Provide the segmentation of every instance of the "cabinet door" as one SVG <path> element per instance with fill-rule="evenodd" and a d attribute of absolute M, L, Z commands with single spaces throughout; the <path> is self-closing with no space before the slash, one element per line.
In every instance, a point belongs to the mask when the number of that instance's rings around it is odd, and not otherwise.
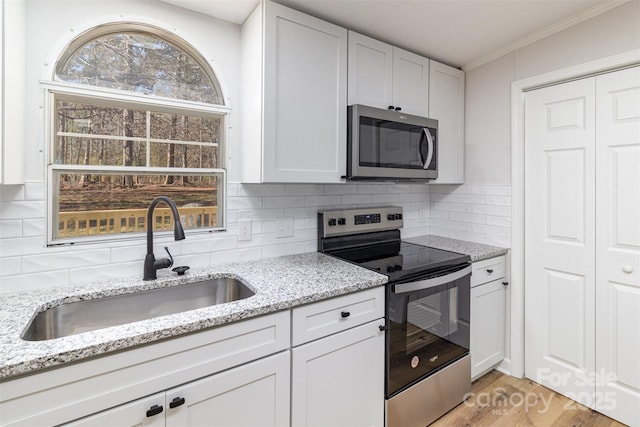
<path fill-rule="evenodd" d="M 393 105 L 400 108 L 403 113 L 428 117 L 429 113 L 429 70 L 430 60 L 426 58 L 399 48 L 393 47 Z"/>
<path fill-rule="evenodd" d="M 292 364 L 292 426 L 382 426 L 384 422 L 384 333 L 378 329 L 385 323 L 379 320 L 321 339 L 293 349 Z"/>
<path fill-rule="evenodd" d="M 118 426 L 122 427 L 131 426 L 164 427 L 165 423 L 165 393 L 159 393 L 154 395 L 98 413 L 64 425 L 67 427 L 91 427 Z"/>
<path fill-rule="evenodd" d="M 346 171 L 346 123 L 347 75 L 347 30 L 329 23 L 268 1 L 265 11 L 264 46 L 264 87 L 263 182 L 340 182 Z"/>
<path fill-rule="evenodd" d="M 505 321 L 505 287 L 501 279 L 471 288 L 471 317 L 470 324 L 471 328 L 470 347 L 472 380 L 504 359 Z"/>
<path fill-rule="evenodd" d="M 438 120 L 438 138 L 437 155 L 438 177 L 433 183 L 460 184 L 464 182 L 464 102 L 465 76 L 463 71 L 445 65 L 432 60 L 430 64 L 429 93 L 429 117 Z"/>
<path fill-rule="evenodd" d="M 393 46 L 354 32 L 349 31 L 349 52 L 348 67 L 349 71 L 348 84 L 348 105 L 361 104 L 385 109 L 393 103 L 392 91 L 393 63 Z"/>
<path fill-rule="evenodd" d="M 270 357 L 238 367 L 168 391 L 166 395 L 167 400 L 166 427 L 205 426 L 284 426 L 289 424 L 289 410 L 290 354 L 288 350 Z"/>

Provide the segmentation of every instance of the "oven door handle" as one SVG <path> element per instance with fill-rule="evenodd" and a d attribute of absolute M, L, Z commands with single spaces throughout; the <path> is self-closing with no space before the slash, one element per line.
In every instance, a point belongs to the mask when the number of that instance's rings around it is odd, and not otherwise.
<path fill-rule="evenodd" d="M 393 293 L 398 294 L 411 292 L 430 288 L 442 285 L 459 279 L 469 274 L 473 271 L 470 265 L 466 267 L 450 274 L 429 279 L 393 285 Z"/>

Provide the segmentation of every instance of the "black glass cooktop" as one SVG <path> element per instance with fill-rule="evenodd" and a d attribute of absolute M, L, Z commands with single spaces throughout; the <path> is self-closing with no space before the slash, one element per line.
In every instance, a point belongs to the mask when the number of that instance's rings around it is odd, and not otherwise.
<path fill-rule="evenodd" d="M 470 256 L 411 243 L 400 241 L 395 241 L 352 248 L 348 249 L 334 250 L 327 253 L 336 257 L 389 276 L 389 282 L 396 282 L 420 276 L 434 276 L 461 264 L 470 264 Z"/>

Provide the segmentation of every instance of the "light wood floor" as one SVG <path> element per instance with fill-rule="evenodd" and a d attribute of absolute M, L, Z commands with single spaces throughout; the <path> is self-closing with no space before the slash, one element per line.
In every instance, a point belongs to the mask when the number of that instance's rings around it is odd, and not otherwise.
<path fill-rule="evenodd" d="M 519 379 L 508 376 L 496 371 L 492 371 L 477 380 L 472 385 L 472 396 L 464 403 L 455 408 L 431 425 L 437 427 L 454 426 L 458 427 L 469 426 L 497 426 L 576 427 L 623 427 L 624 425 L 552 391 L 528 379 Z"/>

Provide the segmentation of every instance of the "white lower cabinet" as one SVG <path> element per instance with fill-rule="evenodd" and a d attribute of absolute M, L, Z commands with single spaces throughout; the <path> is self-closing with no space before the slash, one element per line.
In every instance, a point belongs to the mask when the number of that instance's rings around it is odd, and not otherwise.
<path fill-rule="evenodd" d="M 87 417 L 66 425 L 70 427 L 107 426 L 233 426 L 283 426 L 289 424 L 289 382 L 290 378 L 289 361 L 289 350 L 276 355 L 259 360 L 200 380 Z"/>
<path fill-rule="evenodd" d="M 323 301 L 293 309 L 292 314 L 293 347 L 292 352 L 292 426 L 384 426 L 384 286 Z"/>
<path fill-rule="evenodd" d="M 471 369 L 472 379 L 476 379 L 502 361 L 505 355 L 505 320 L 506 288 L 504 275 L 505 257 L 504 256 L 473 263 L 473 272 L 471 284 L 471 335 L 470 339 Z"/>
<path fill-rule="evenodd" d="M 292 349 L 292 426 L 383 426 L 384 420 L 384 333 L 378 328 L 384 324 L 381 319 Z"/>

